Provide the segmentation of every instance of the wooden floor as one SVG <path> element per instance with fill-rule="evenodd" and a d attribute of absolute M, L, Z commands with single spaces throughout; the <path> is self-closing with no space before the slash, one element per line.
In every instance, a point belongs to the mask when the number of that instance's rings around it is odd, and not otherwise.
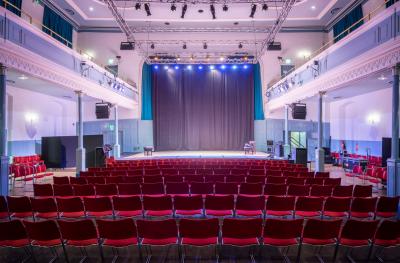
<path fill-rule="evenodd" d="M 122 159 L 137 159 L 160 158 L 215 158 L 267 158 L 272 156 L 268 153 L 262 152 L 257 152 L 254 154 L 245 154 L 244 151 L 158 151 L 153 153 L 149 156 L 143 153 L 139 153 L 123 157 Z"/>

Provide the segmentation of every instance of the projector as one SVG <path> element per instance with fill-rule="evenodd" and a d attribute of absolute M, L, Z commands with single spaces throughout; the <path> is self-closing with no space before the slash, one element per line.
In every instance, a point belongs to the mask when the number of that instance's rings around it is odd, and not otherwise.
<path fill-rule="evenodd" d="M 120 50 L 134 50 L 135 46 L 135 43 L 133 42 L 121 42 L 120 46 Z"/>

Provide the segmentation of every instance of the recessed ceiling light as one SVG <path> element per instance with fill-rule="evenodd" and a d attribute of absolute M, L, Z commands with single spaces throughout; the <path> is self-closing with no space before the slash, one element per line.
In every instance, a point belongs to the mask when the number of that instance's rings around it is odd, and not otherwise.
<path fill-rule="evenodd" d="M 316 10 L 316 6 L 314 5 L 312 5 L 311 8 L 312 10 Z"/>
<path fill-rule="evenodd" d="M 109 59 L 108 60 L 108 64 L 110 65 L 114 64 L 114 60 L 115 59 L 111 58 Z"/>
<path fill-rule="evenodd" d="M 18 77 L 18 79 L 22 80 L 26 80 L 29 78 L 23 74 L 22 75 Z"/>
<path fill-rule="evenodd" d="M 89 11 L 93 12 L 94 10 L 94 9 L 91 5 L 89 8 Z"/>

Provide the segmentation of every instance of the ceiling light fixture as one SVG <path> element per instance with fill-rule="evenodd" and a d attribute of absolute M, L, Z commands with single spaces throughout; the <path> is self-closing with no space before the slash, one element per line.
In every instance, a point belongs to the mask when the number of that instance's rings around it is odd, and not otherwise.
<path fill-rule="evenodd" d="M 311 8 L 312 10 L 316 10 L 316 6 L 314 5 L 312 5 Z"/>
<path fill-rule="evenodd" d="M 268 10 L 268 6 L 265 2 L 262 6 L 262 10 L 265 11 L 267 11 Z"/>
<path fill-rule="evenodd" d="M 223 11 L 227 12 L 228 11 L 228 7 L 225 3 L 223 6 Z"/>
<path fill-rule="evenodd" d="M 152 49 L 156 48 L 155 47 L 154 43 L 152 43 L 150 47 Z"/>
<path fill-rule="evenodd" d="M 141 4 L 140 3 L 136 3 L 135 5 L 135 9 L 138 10 L 142 9 L 141 8 Z"/>
<path fill-rule="evenodd" d="M 22 74 L 22 75 L 18 77 L 18 79 L 22 80 L 26 80 L 29 78 L 27 76 Z"/>
<path fill-rule="evenodd" d="M 210 7 L 210 9 L 213 19 L 217 19 L 216 18 L 215 8 L 213 4 L 211 4 Z"/>
<path fill-rule="evenodd" d="M 203 49 L 207 49 L 208 48 L 207 43 L 204 43 L 203 45 Z"/>
<path fill-rule="evenodd" d="M 187 49 L 187 46 L 185 42 L 182 47 L 183 49 Z"/>
<path fill-rule="evenodd" d="M 173 11 L 176 11 L 177 8 L 175 4 L 173 3 L 170 8 L 172 12 Z"/>
<path fill-rule="evenodd" d="M 94 10 L 94 9 L 91 5 L 89 8 L 89 11 L 93 12 Z"/>
<path fill-rule="evenodd" d="M 378 80 L 383 80 L 381 81 L 388 79 L 382 74 L 379 78 L 378 76 Z"/>
<path fill-rule="evenodd" d="M 256 12 L 257 8 L 257 5 L 256 4 L 252 4 L 251 8 L 251 12 L 250 17 L 253 18 L 254 18 L 254 16 Z"/>
<path fill-rule="evenodd" d="M 239 49 L 241 49 L 243 48 L 243 44 L 241 43 L 239 43 L 239 47 L 238 45 Z"/>
<path fill-rule="evenodd" d="M 181 18 L 184 19 L 187 9 L 188 5 L 187 7 L 187 4 L 184 4 L 182 8 L 182 11 Z"/>
<path fill-rule="evenodd" d="M 152 15 L 150 11 L 150 5 L 147 3 L 145 3 L 144 6 L 147 16 L 151 16 Z"/>

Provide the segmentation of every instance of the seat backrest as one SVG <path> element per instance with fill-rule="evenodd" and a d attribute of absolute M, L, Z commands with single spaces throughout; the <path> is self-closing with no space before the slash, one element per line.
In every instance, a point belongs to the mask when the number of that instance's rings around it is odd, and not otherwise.
<path fill-rule="evenodd" d="M 189 194 L 189 184 L 185 182 L 172 182 L 166 184 L 166 194 Z"/>
<path fill-rule="evenodd" d="M 219 222 L 217 218 L 211 218 L 209 219 L 181 219 L 179 223 L 179 229 L 180 237 L 185 238 L 207 238 L 218 237 L 219 233 Z"/>
<path fill-rule="evenodd" d="M 27 212 L 32 211 L 32 209 L 29 197 L 25 196 L 21 196 L 15 197 L 17 196 L 11 197 L 12 196 L 7 196 L 7 198 L 8 208 L 11 213 L 16 212 Z"/>
<path fill-rule="evenodd" d="M 372 195 L 372 185 L 355 185 L 353 192 L 353 197 L 371 197 Z"/>
<path fill-rule="evenodd" d="M 230 194 L 237 195 L 238 193 L 238 183 L 224 183 L 216 182 L 215 185 L 215 194 Z"/>
<path fill-rule="evenodd" d="M 311 218 L 306 221 L 306 225 L 304 227 L 303 238 L 307 238 L 321 240 L 335 239 L 338 238 L 341 227 L 342 221 L 341 219 L 333 220 L 327 220 L 315 219 Z"/>
<path fill-rule="evenodd" d="M 143 196 L 144 195 L 158 195 L 165 194 L 164 184 L 162 183 L 143 183 L 141 187 Z"/>
<path fill-rule="evenodd" d="M 119 184 L 117 185 L 118 189 L 118 194 L 121 195 L 141 195 L 141 188 L 140 184 L 136 183 L 122 183 L 124 184 Z"/>
<path fill-rule="evenodd" d="M 124 183 L 133 183 L 142 184 L 143 182 L 143 176 L 139 175 L 140 176 L 128 176 L 124 177 Z"/>
<path fill-rule="evenodd" d="M 376 211 L 379 212 L 393 212 L 393 213 L 397 212 L 399 205 L 399 196 L 393 197 L 380 196 L 377 204 L 377 208 Z"/>
<path fill-rule="evenodd" d="M 77 197 L 70 197 L 68 198 L 56 198 L 58 210 L 60 212 L 77 212 L 84 211 L 84 207 L 81 198 Z"/>
<path fill-rule="evenodd" d="M 114 220 L 106 219 L 96 219 L 97 228 L 99 233 L 99 237 L 103 239 L 120 240 L 122 239 L 135 238 L 137 237 L 137 231 L 136 226 L 134 222 L 131 218 L 119 219 Z"/>
<path fill-rule="evenodd" d="M 84 206 L 86 211 L 94 211 L 98 212 L 103 211 L 109 211 L 113 210 L 112 205 L 111 199 L 108 197 L 99 197 L 93 198 L 89 197 L 85 197 L 83 198 Z"/>
<path fill-rule="evenodd" d="M 7 204 L 6 199 L 4 196 L 0 196 L 0 213 L 8 213 L 8 208 Z"/>
<path fill-rule="evenodd" d="M 77 241 L 93 239 L 98 239 L 98 236 L 96 227 L 93 220 L 89 219 L 84 219 L 80 220 L 69 221 L 65 220 L 58 220 L 58 225 L 59 225 L 62 237 L 66 240 L 77 240 Z"/>
<path fill-rule="evenodd" d="M 263 189 L 264 185 L 261 183 L 242 183 L 240 186 L 239 190 L 239 194 L 254 195 L 262 195 L 263 193 Z"/>
<path fill-rule="evenodd" d="M 398 244 L 400 236 L 400 222 L 399 220 L 395 221 L 389 220 L 383 220 L 379 226 L 376 233 L 375 238 L 376 239 L 389 241 L 395 241 L 395 244 Z"/>
<path fill-rule="evenodd" d="M 147 195 L 143 196 L 143 209 L 146 210 L 160 211 L 163 210 L 172 210 L 172 198 L 169 196 L 145 196 Z"/>
<path fill-rule="evenodd" d="M 232 195 L 223 195 L 221 196 L 207 195 L 205 199 L 205 209 L 216 210 L 233 210 L 234 208 L 234 196 Z"/>
<path fill-rule="evenodd" d="M 227 184 L 228 183 L 239 183 L 237 184 L 244 183 L 246 180 L 246 176 L 244 175 L 229 175 L 231 176 L 226 176 L 225 180 Z"/>
<path fill-rule="evenodd" d="M 74 195 L 73 186 L 69 184 L 61 184 L 57 185 L 53 185 L 54 192 L 54 196 L 72 196 Z"/>
<path fill-rule="evenodd" d="M 294 210 L 295 206 L 295 202 L 296 198 L 293 196 L 286 196 L 288 197 L 282 196 L 269 196 L 267 199 L 266 206 L 266 210 L 277 211 L 289 211 Z"/>
<path fill-rule="evenodd" d="M 201 195 L 195 195 L 193 196 L 175 196 L 174 199 L 174 209 L 177 210 L 194 210 L 203 209 L 203 199 Z"/>
<path fill-rule="evenodd" d="M 324 211 L 341 212 L 346 212 L 350 210 L 351 198 L 349 197 L 344 198 L 334 197 L 328 197 L 325 202 L 324 207 Z"/>
<path fill-rule="evenodd" d="M 147 175 L 143 176 L 143 182 L 147 184 L 148 183 L 163 183 L 163 177 L 160 175 Z"/>
<path fill-rule="evenodd" d="M 308 185 L 304 185 L 290 184 L 287 191 L 287 195 L 296 196 L 308 196 L 310 192 L 310 186 Z"/>
<path fill-rule="evenodd" d="M 35 212 L 39 212 L 43 213 L 50 212 L 57 212 L 57 206 L 54 198 L 50 197 L 51 198 L 31 198 L 32 211 Z"/>
<path fill-rule="evenodd" d="M 0 241 L 6 241 L 6 240 L 10 241 L 15 240 L 26 239 L 27 237 L 27 233 L 25 228 L 21 220 L 10 220 L 12 221 L 8 221 L 0 222 Z"/>
<path fill-rule="evenodd" d="M 82 177 L 70 177 L 70 184 L 75 185 L 73 184 L 79 185 L 83 185 L 88 183 L 86 178 L 81 176 Z"/>
<path fill-rule="evenodd" d="M 341 185 L 341 179 L 340 177 L 338 178 L 325 178 L 324 181 L 324 185 L 329 185 L 336 186 Z"/>
<path fill-rule="evenodd" d="M 295 209 L 297 211 L 322 211 L 323 207 L 323 198 L 319 197 L 309 197 L 302 196 L 298 197 L 296 202 Z"/>
<path fill-rule="evenodd" d="M 117 186 L 116 184 L 95 184 L 95 191 L 97 196 L 109 196 L 118 195 L 118 191 Z"/>
<path fill-rule="evenodd" d="M 296 185 L 304 185 L 305 183 L 306 178 L 296 177 L 287 177 L 286 184 L 291 185 L 291 184 Z"/>
<path fill-rule="evenodd" d="M 337 197 L 351 197 L 353 193 L 353 186 L 351 185 L 345 186 L 337 185 L 339 186 L 335 186 L 333 190 L 332 196 Z"/>
<path fill-rule="evenodd" d="M 266 176 L 264 175 L 249 175 L 251 176 L 247 176 L 246 181 L 248 183 L 258 183 L 265 184 L 266 178 Z"/>
<path fill-rule="evenodd" d="M 70 182 L 69 176 L 53 176 L 53 184 L 69 184 Z"/>
<path fill-rule="evenodd" d="M 183 175 L 165 175 L 164 178 L 164 183 L 182 183 L 183 181 L 183 177 L 184 179 Z"/>
<path fill-rule="evenodd" d="M 251 211 L 256 210 L 260 210 L 264 211 L 265 209 L 265 197 L 263 196 L 245 196 L 239 195 L 237 196 L 236 205 L 236 209 L 239 210 L 249 210 Z"/>
<path fill-rule="evenodd" d="M 330 185 L 312 185 L 311 187 L 310 196 L 325 197 L 331 196 L 332 195 L 333 187 Z"/>
<path fill-rule="evenodd" d="M 379 221 L 377 220 L 366 220 L 360 221 L 362 220 L 349 219 L 345 224 L 342 229 L 340 237 L 352 240 L 366 240 L 371 239 L 374 237 Z"/>
<path fill-rule="evenodd" d="M 213 194 L 214 190 L 214 186 L 213 183 L 204 183 L 192 182 L 190 185 L 190 190 L 191 194 Z"/>
<path fill-rule="evenodd" d="M 55 220 L 44 220 L 42 221 L 38 221 L 34 222 L 30 221 L 24 221 L 23 223 L 25 227 L 28 234 L 29 239 L 32 241 L 34 240 L 39 241 L 47 241 L 59 239 L 61 243 L 61 234 L 59 230 L 58 226 Z"/>
<path fill-rule="evenodd" d="M 93 196 L 95 195 L 95 191 L 94 186 L 93 184 L 87 184 L 85 185 L 73 185 L 74 195 L 77 196 Z"/>
<path fill-rule="evenodd" d="M 33 184 L 34 196 L 41 197 L 45 197 L 52 196 L 54 195 L 53 188 L 51 184 Z"/>
<path fill-rule="evenodd" d="M 266 183 L 264 189 L 264 195 L 271 196 L 282 196 L 286 195 L 287 191 L 287 185 L 285 184 L 272 184 Z"/>
<path fill-rule="evenodd" d="M 376 197 L 355 197 L 352 202 L 351 205 L 351 211 L 354 212 L 375 212 L 376 207 L 377 199 Z"/>
<path fill-rule="evenodd" d="M 237 238 L 258 238 L 262 236 L 262 225 L 263 221 L 261 218 L 243 219 L 239 219 L 227 218 L 223 220 L 222 231 L 222 237 Z"/>
<path fill-rule="evenodd" d="M 286 177 L 278 176 L 267 176 L 266 181 L 267 184 L 286 184 L 286 179 L 287 181 Z"/>
<path fill-rule="evenodd" d="M 112 198 L 113 202 L 113 206 L 115 211 L 133 211 L 142 210 L 142 202 L 140 198 L 140 196 L 135 196 L 119 197 L 115 196 Z"/>
<path fill-rule="evenodd" d="M 299 238 L 300 237 L 302 233 L 304 219 L 266 219 L 265 223 L 263 236 L 272 238 L 281 239 Z"/>
<path fill-rule="evenodd" d="M 176 223 L 174 219 L 168 219 L 164 220 L 136 220 L 138 234 L 139 238 L 159 239 L 163 238 L 167 238 L 178 237 L 178 232 Z"/>

